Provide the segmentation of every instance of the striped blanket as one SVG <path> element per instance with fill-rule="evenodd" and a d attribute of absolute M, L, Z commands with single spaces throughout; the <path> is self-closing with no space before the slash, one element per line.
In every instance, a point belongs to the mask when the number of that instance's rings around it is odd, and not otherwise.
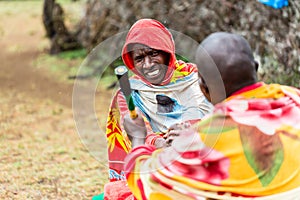
<path fill-rule="evenodd" d="M 209 198 L 216 199 L 256 199 L 260 200 L 271 199 L 299 199 L 300 189 L 300 91 L 291 87 L 273 84 L 269 85 L 262 83 L 257 83 L 241 90 L 234 94 L 224 102 L 217 105 L 211 116 L 201 121 L 195 132 L 195 129 L 183 131 L 179 137 L 174 140 L 170 148 L 157 150 L 150 145 L 140 146 L 132 150 L 126 159 L 126 164 L 125 168 L 128 184 L 135 197 L 142 200 L 150 199 L 205 199 Z"/>

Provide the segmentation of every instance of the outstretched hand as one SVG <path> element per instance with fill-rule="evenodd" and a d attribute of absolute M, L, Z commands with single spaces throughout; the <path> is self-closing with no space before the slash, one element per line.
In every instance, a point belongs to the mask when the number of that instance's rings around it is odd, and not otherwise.
<path fill-rule="evenodd" d="M 147 130 L 141 113 L 140 112 L 136 112 L 138 113 L 138 117 L 134 119 L 131 119 L 129 113 L 124 116 L 124 121 L 123 126 L 124 124 L 124 128 L 132 144 L 132 148 L 137 146 L 142 145 L 145 143 L 145 139 L 147 134 Z"/>
<path fill-rule="evenodd" d="M 189 129 L 191 126 L 192 125 L 188 122 L 183 122 L 181 123 L 177 123 L 169 127 L 168 131 L 164 136 L 165 141 L 166 145 L 167 146 L 171 146 L 171 145 L 173 141 L 176 137 L 180 136 L 180 135 L 182 132 L 182 130 Z"/>

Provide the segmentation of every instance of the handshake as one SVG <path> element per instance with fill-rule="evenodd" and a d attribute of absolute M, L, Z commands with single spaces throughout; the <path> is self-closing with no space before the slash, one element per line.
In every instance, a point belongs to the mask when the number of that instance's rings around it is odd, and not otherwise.
<path fill-rule="evenodd" d="M 145 142 L 147 134 L 147 129 L 144 121 L 142 116 L 140 112 L 138 112 L 138 116 L 134 119 L 131 118 L 129 114 L 125 115 L 124 120 L 124 128 L 132 144 L 133 148 L 137 146 L 145 144 Z M 168 131 L 163 135 L 165 136 L 156 139 L 154 144 L 156 148 L 160 148 L 167 147 L 171 146 L 174 139 L 180 137 L 180 138 L 187 134 L 187 132 L 194 132 L 191 128 L 191 124 L 188 122 L 181 122 L 183 123 L 178 123 L 173 125 L 169 127 Z"/>

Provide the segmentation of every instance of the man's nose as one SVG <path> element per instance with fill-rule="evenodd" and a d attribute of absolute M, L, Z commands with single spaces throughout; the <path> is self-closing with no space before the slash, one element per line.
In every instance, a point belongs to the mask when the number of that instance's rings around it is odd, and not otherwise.
<path fill-rule="evenodd" d="M 152 64 L 151 58 L 149 56 L 145 56 L 144 61 L 144 66 L 142 67 L 147 68 L 151 68 Z"/>

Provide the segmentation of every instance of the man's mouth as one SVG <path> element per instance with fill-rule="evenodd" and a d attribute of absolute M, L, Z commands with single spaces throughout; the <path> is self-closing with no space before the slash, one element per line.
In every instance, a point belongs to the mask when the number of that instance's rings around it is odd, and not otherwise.
<path fill-rule="evenodd" d="M 153 71 L 147 72 L 146 71 L 146 75 L 149 77 L 153 77 L 158 75 L 160 70 L 159 71 L 158 69 Z"/>

